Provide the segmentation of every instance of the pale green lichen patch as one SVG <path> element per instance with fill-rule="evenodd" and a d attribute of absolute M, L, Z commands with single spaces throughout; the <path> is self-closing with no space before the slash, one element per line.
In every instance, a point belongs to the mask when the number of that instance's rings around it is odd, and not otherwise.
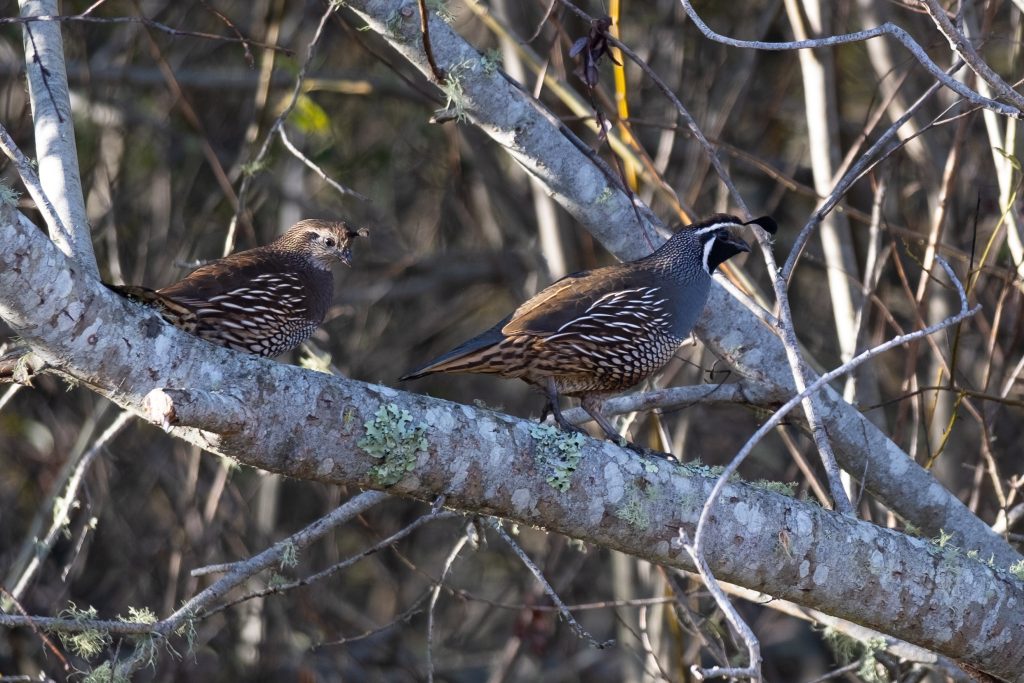
<path fill-rule="evenodd" d="M 1024 558 L 1012 564 L 1009 568 L 1009 573 L 1013 576 L 1019 580 L 1024 581 Z"/>
<path fill-rule="evenodd" d="M 128 623 L 132 623 L 155 624 L 157 620 L 156 614 L 147 607 L 137 608 L 133 606 L 128 606 L 128 616 L 119 616 L 118 620 Z"/>
<path fill-rule="evenodd" d="M 756 488 L 777 493 L 786 497 L 795 498 L 796 494 L 796 484 L 792 482 L 784 482 L 762 479 L 750 483 L 750 485 Z"/>
<path fill-rule="evenodd" d="M 82 679 L 82 683 L 130 683 L 130 679 L 128 675 L 119 671 L 115 671 L 113 665 L 109 661 L 102 664 L 94 669 Z"/>
<path fill-rule="evenodd" d="M 725 468 L 721 466 L 710 466 L 705 464 L 699 459 L 682 463 L 678 466 L 694 475 L 709 478 L 717 478 L 723 473 Z"/>
<path fill-rule="evenodd" d="M 87 629 L 82 631 L 73 633 L 69 632 L 58 632 L 58 636 L 66 647 L 82 658 L 89 659 L 98 655 L 111 643 L 111 637 L 109 633 L 99 630 Z M 80 622 L 93 621 L 97 619 L 97 611 L 95 607 L 78 608 L 74 602 L 69 602 L 69 606 L 57 614 L 59 618 Z"/>
<path fill-rule="evenodd" d="M 365 423 L 366 435 L 356 443 L 365 453 L 381 461 L 370 469 L 370 475 L 382 486 L 393 486 L 415 467 L 418 454 L 427 450 L 427 440 L 425 434 L 427 426 L 421 423 L 413 427 L 411 414 L 391 402 L 380 407 L 373 418 Z"/>
<path fill-rule="evenodd" d="M 7 205 L 7 206 L 16 207 L 20 197 L 20 193 L 8 186 L 0 182 L 0 204 Z"/>
<path fill-rule="evenodd" d="M 468 119 L 466 104 L 466 96 L 463 83 L 466 73 L 473 70 L 473 64 L 467 60 L 453 66 L 448 70 L 444 83 L 440 86 L 446 97 L 445 107 L 434 115 L 444 115 L 455 120 L 459 123 L 465 123 Z"/>
<path fill-rule="evenodd" d="M 960 548 L 952 543 L 953 534 L 945 532 L 945 530 L 940 528 L 938 537 L 930 539 L 928 547 L 926 549 L 931 555 L 941 557 L 948 560 L 960 554 Z"/>
<path fill-rule="evenodd" d="M 502 56 L 500 50 L 494 49 L 485 53 L 481 58 L 481 63 L 485 74 L 490 75 L 494 74 L 502 65 Z"/>
<path fill-rule="evenodd" d="M 643 498 L 636 491 L 632 491 L 624 504 L 615 511 L 615 516 L 623 520 L 631 526 L 644 529 L 650 527 L 650 519 L 647 506 Z"/>
<path fill-rule="evenodd" d="M 581 451 L 585 437 L 579 432 L 565 432 L 548 425 L 531 425 L 530 434 L 535 442 L 534 457 L 546 476 L 547 483 L 563 493 L 570 488 L 570 480 L 573 473 L 577 468 L 582 457 Z"/>
<path fill-rule="evenodd" d="M 872 638 L 862 641 L 854 639 L 833 628 L 829 627 L 824 630 L 825 641 L 841 663 L 846 664 L 859 660 L 860 665 L 857 671 L 858 677 L 866 683 L 889 683 L 890 679 L 887 670 L 877 661 L 876 654 L 885 650 L 887 644 L 884 638 Z"/>

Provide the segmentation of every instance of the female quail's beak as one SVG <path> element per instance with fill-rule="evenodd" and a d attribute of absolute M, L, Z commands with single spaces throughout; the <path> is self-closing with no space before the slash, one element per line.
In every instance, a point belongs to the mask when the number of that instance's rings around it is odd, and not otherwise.
<path fill-rule="evenodd" d="M 350 241 L 346 245 L 338 250 L 339 260 L 347 266 L 351 266 L 352 253 L 350 244 L 355 239 L 359 237 L 367 237 L 369 233 L 368 228 L 362 227 L 355 230 L 347 229 L 347 235 Z"/>

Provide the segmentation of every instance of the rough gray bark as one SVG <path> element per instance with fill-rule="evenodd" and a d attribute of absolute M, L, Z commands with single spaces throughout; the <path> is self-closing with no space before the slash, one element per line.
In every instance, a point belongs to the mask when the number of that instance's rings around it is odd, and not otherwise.
<path fill-rule="evenodd" d="M 51 236 L 66 254 L 76 256 L 84 268 L 98 278 L 98 274 L 82 190 L 66 72 L 60 22 L 38 21 L 23 24 L 26 70 L 34 125 L 36 154 L 40 183 L 60 219 L 61 225 L 51 227 Z M 51 16 L 60 14 L 57 0 L 20 0 L 21 16 Z"/>
<path fill-rule="evenodd" d="M 470 120 L 502 146 L 529 171 L 537 175 L 561 205 L 616 256 L 627 261 L 647 254 L 651 249 L 639 227 L 628 197 L 613 183 L 551 122 L 554 117 L 497 71 L 486 69 L 482 56 L 447 24 L 433 16 L 430 23 L 431 42 L 436 60 L 452 78 L 458 78 L 462 95 L 460 102 Z M 933 537 L 948 532 L 958 545 L 974 549 L 1006 566 L 1022 557 L 855 408 L 830 389 L 820 393 L 822 416 L 842 467 L 854 477 L 864 478 L 865 489 L 883 504 Z M 773 331 L 716 283 L 712 288 L 707 307 L 695 330 L 702 341 L 743 375 L 771 386 L 793 391 L 793 381 L 782 343 Z M 423 51 L 416 3 L 405 0 L 352 0 L 346 4 L 429 78 L 431 72 Z M 660 225 L 645 206 L 640 214 L 652 224 L 643 231 L 655 246 L 662 241 L 651 227 Z M 813 382 L 818 376 L 808 369 L 807 382 Z"/>
<path fill-rule="evenodd" d="M 611 444 L 570 436 L 495 412 L 334 377 L 214 347 L 166 325 L 154 314 L 113 294 L 66 257 L 38 230 L 26 226 L 10 206 L 0 208 L 0 309 L 0 313 L 46 362 L 131 411 L 165 415 L 167 406 L 185 398 L 175 416 L 192 424 L 171 428 L 175 436 L 252 466 L 305 479 L 366 487 L 429 500 L 443 494 L 449 506 L 466 512 L 492 514 L 579 538 L 669 566 L 690 568 L 677 531 L 692 532 L 714 478 L 694 469 L 636 456 Z M 730 485 L 714 519 L 706 553 L 716 574 L 726 580 L 863 624 L 1013 681 L 1024 681 L 1024 631 L 1013 626 L 1024 622 L 1024 584 L 959 552 L 838 515 L 809 504 L 738 483 Z M 377 428 L 407 445 L 404 452 L 384 460 L 372 456 L 378 444 L 366 427 L 386 406 L 410 419 L 380 419 Z M 203 387 L 154 393 L 148 407 L 145 399 L 156 389 Z M 578 456 L 575 467 L 557 463 Z"/>

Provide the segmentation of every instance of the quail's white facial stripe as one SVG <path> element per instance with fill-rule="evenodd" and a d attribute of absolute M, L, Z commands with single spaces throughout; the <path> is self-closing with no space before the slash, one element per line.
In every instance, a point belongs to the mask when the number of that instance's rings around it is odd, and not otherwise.
<path fill-rule="evenodd" d="M 718 239 L 717 235 L 714 235 L 704 243 L 702 264 L 705 272 L 709 275 L 711 275 L 711 270 L 709 266 L 709 260 L 711 253 L 714 248 L 716 239 Z"/>
<path fill-rule="evenodd" d="M 699 236 L 725 229 L 742 227 L 742 225 L 730 221 L 726 222 L 715 223 L 710 225 L 693 231 L 695 235 Z"/>

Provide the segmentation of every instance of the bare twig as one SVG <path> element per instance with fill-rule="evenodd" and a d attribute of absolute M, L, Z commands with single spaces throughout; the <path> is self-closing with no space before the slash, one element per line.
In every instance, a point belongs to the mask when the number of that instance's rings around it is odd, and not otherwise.
<path fill-rule="evenodd" d="M 469 542 L 468 534 L 462 534 L 446 558 L 440 575 L 432 591 L 428 606 L 426 649 L 427 681 L 433 683 L 434 677 L 433 654 L 434 609 L 438 599 L 445 579 L 452 565 L 464 546 Z"/>
<path fill-rule="evenodd" d="M 250 577 L 280 562 L 285 553 L 307 546 L 322 537 L 328 532 L 388 498 L 387 494 L 379 492 L 364 492 L 352 498 L 328 514 L 289 537 L 247 560 L 236 564 L 232 570 L 186 602 L 176 611 L 164 619 L 152 625 L 151 632 L 165 638 L 187 622 L 194 621 L 207 606 L 220 599 L 231 590 Z M 144 648 L 140 648 L 115 667 L 127 675 L 146 665 L 147 655 Z"/>
<path fill-rule="evenodd" d="M 106 17 L 89 16 L 87 11 L 77 15 L 67 15 L 51 14 L 17 17 L 0 17 L 0 25 L 9 24 L 29 24 L 33 22 L 56 22 L 104 24 L 139 24 L 147 27 L 173 36 L 194 37 L 231 43 L 241 44 L 246 47 L 250 45 L 269 50 L 277 51 L 289 55 L 294 54 L 290 49 L 271 44 L 259 42 L 242 36 L 232 37 L 196 31 L 191 31 L 175 28 L 163 23 L 142 16 Z"/>
<path fill-rule="evenodd" d="M 1019 110 L 1024 108 L 1024 97 L 1016 91 L 989 66 L 966 37 L 952 22 L 944 9 L 937 0 L 923 0 L 924 8 L 935 24 L 938 29 L 948 41 L 951 49 L 982 79 L 992 87 L 999 95 L 1013 104 Z"/>
<path fill-rule="evenodd" d="M 225 610 L 244 601 L 284 592 L 315 583 L 353 565 L 371 555 L 393 545 L 427 523 L 458 517 L 458 513 L 449 511 L 435 510 L 420 517 L 393 534 L 356 554 L 311 575 L 295 581 L 274 585 L 270 587 L 247 593 L 235 599 L 228 601 L 217 607 L 203 612 L 199 618 L 204 618 Z M 208 573 L 230 571 L 237 563 L 222 565 L 216 565 L 191 572 L 193 576 Z"/>
<path fill-rule="evenodd" d="M 52 239 L 60 246 L 60 236 L 68 236 L 69 232 L 55 208 L 45 193 L 32 161 L 23 154 L 2 124 L 0 124 L 0 148 L 15 165 L 26 188 L 47 225 Z"/>
<path fill-rule="evenodd" d="M 788 393 L 779 388 L 749 382 L 744 380 L 733 384 L 708 384 L 672 387 L 645 392 L 639 392 L 609 399 L 603 405 L 602 411 L 609 416 L 647 410 L 656 410 L 660 412 L 684 409 L 695 404 L 736 403 L 744 405 L 766 406 L 777 405 L 788 398 Z M 564 417 L 572 424 L 583 424 L 592 419 L 581 407 L 563 410 Z"/>
<path fill-rule="evenodd" d="M 271 125 L 260 146 L 255 157 L 247 165 L 250 170 L 245 173 L 238 193 L 238 205 L 229 225 L 223 249 L 224 255 L 233 252 L 238 221 L 245 211 L 247 192 L 257 171 L 269 151 L 270 145 L 275 135 L 293 111 L 300 96 L 307 73 L 328 20 L 340 7 L 340 3 L 330 2 L 320 20 L 312 40 L 309 43 L 306 55 L 295 81 L 294 87 L 287 104 Z"/>
<path fill-rule="evenodd" d="M 426 5 L 426 0 L 418 0 L 421 31 L 424 51 L 433 76 L 438 84 L 443 85 L 446 81 L 447 77 L 444 71 L 440 68 L 436 62 L 430 40 L 429 27 L 429 11 Z"/>
<path fill-rule="evenodd" d="M 857 32 L 801 41 L 771 42 L 737 40 L 714 32 L 701 18 L 689 0 L 680 0 L 681 6 L 700 31 L 708 38 L 717 42 L 740 48 L 776 51 L 783 51 L 822 47 L 864 41 L 884 35 L 890 35 L 900 42 L 929 73 L 942 85 L 976 105 L 995 111 L 1000 114 L 1017 118 L 1024 116 L 1020 108 L 1004 104 L 984 97 L 960 82 L 952 78 L 930 59 L 918 43 L 902 28 L 889 22 L 867 30 Z"/>
<path fill-rule="evenodd" d="M 285 127 L 282 124 L 277 131 L 280 138 L 285 147 L 298 159 L 343 196 L 352 196 L 364 201 L 369 201 L 369 199 L 360 193 L 344 186 L 331 178 L 317 165 L 300 151 L 292 142 L 287 135 Z"/>
<path fill-rule="evenodd" d="M 959 313 L 936 324 L 914 332 L 898 336 L 889 341 L 865 351 L 841 366 L 823 375 L 796 396 L 791 399 L 755 432 L 720 475 L 702 509 L 692 544 L 683 536 L 684 547 L 692 558 L 706 584 L 730 621 L 747 643 L 751 665 L 749 669 L 724 673 L 720 670 L 713 675 L 742 675 L 750 678 L 754 672 L 759 677 L 760 658 L 759 647 L 755 640 L 748 640 L 753 634 L 732 607 L 707 565 L 703 555 L 703 541 L 712 510 L 728 480 L 762 437 L 780 424 L 783 417 L 806 397 L 811 395 L 829 382 L 852 371 L 861 364 L 888 350 L 954 325 L 980 311 L 980 304 L 970 309 L 964 288 L 947 262 L 940 257 L 936 258 L 956 287 L 960 296 L 961 308 Z"/>
<path fill-rule="evenodd" d="M 124 410 L 118 416 L 96 440 L 77 462 L 69 477 L 61 495 L 54 500 L 52 521 L 46 535 L 33 543 L 33 553 L 28 563 L 14 582 L 11 594 L 15 599 L 19 599 L 43 562 L 65 526 L 69 514 L 78 498 L 78 489 L 91 464 L 102 451 L 124 428 L 135 415 Z"/>
<path fill-rule="evenodd" d="M 822 199 L 817 208 L 794 241 L 793 246 L 780 273 L 782 278 L 789 284 L 793 271 L 806 243 L 825 215 L 833 210 L 840 200 L 857 180 L 880 162 L 894 148 L 890 143 L 896 138 L 898 130 L 941 88 L 940 83 L 933 83 L 879 138 L 876 142 L 855 161 L 835 184 L 828 196 Z M 950 68 L 949 73 L 955 73 L 963 64 L 959 62 Z M 908 139 L 899 144 L 906 144 Z"/>
<path fill-rule="evenodd" d="M 680 528 L 679 533 L 680 540 L 693 561 L 706 586 L 731 625 L 741 637 L 747 647 L 749 667 L 713 667 L 705 669 L 695 665 L 690 670 L 698 680 L 720 677 L 735 677 L 748 678 L 754 682 L 762 681 L 760 645 L 756 636 L 740 615 L 714 577 L 703 554 L 697 546 L 689 543 L 684 531 Z"/>
<path fill-rule="evenodd" d="M 614 640 L 598 641 L 579 624 L 537 566 L 501 525 L 499 520 L 491 517 L 489 524 L 508 545 L 541 584 L 548 596 L 557 608 L 559 612 L 579 638 L 587 641 L 593 646 L 599 649 L 605 648 L 613 644 Z"/>
<path fill-rule="evenodd" d="M 960 296 L 961 308 L 957 314 L 935 324 L 916 331 L 897 336 L 884 343 L 868 349 L 846 363 L 822 375 L 805 389 L 788 401 L 771 416 L 750 438 L 720 475 L 702 511 L 694 541 L 694 545 L 698 553 L 702 551 L 704 533 L 710 518 L 710 512 L 727 481 L 763 436 L 780 424 L 782 420 L 803 398 L 812 394 L 831 381 L 852 371 L 864 363 L 889 350 L 955 325 L 963 320 L 976 314 L 980 309 L 980 305 L 969 307 L 964 288 L 948 263 L 941 257 L 935 258 L 955 285 Z"/>

